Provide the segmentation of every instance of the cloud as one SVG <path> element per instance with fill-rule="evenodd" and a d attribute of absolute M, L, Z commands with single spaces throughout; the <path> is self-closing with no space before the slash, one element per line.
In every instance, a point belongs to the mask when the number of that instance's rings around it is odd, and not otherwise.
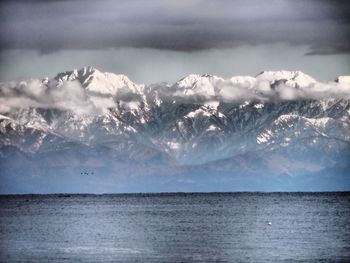
<path fill-rule="evenodd" d="M 0 112 L 4 113 L 21 108 L 32 108 L 30 107 L 40 108 L 66 110 L 78 115 L 96 115 L 104 113 L 109 108 L 115 107 L 116 105 L 112 97 L 99 96 L 98 94 L 87 94 L 85 90 L 78 81 L 68 81 L 60 83 L 53 81 L 45 83 L 39 80 L 28 80 L 30 81 L 12 82 L 0 83 Z"/>
<path fill-rule="evenodd" d="M 235 0 L 231 1 L 225 0 L 212 1 L 208 0 L 189 0 L 183 1 L 161 0 L 149 1 L 145 0 L 95 1 L 69 0 L 63 1 L 45 1 L 29 0 L 27 1 L 2 1 L 0 5 L 0 28 L 2 29 L 0 43 L 0 49 L 28 49 L 39 50 L 43 53 L 52 52 L 59 50 L 102 49 L 128 47 L 161 49 L 187 52 L 215 48 L 227 48 L 245 45 L 257 45 L 283 42 L 288 44 L 309 46 L 309 55 L 346 53 L 350 53 L 350 1 L 340 0 L 331 1 L 323 0 L 298 1 L 290 0 Z"/>
<path fill-rule="evenodd" d="M 134 110 L 144 103 L 144 98 L 149 103 L 155 101 L 166 101 L 189 104 L 215 104 L 219 102 L 230 103 L 240 103 L 250 100 L 267 102 L 299 100 L 346 99 L 350 99 L 350 77 L 346 77 L 337 82 L 319 82 L 300 72 L 279 71 L 281 72 L 266 72 L 255 77 L 241 76 L 226 79 L 209 75 L 190 75 L 173 84 L 161 83 L 144 86 L 140 85 L 137 90 L 124 87 L 120 87 L 117 92 L 107 94 L 90 91 L 82 86 L 78 80 L 58 82 L 54 79 L 48 80 L 34 80 L 15 82 L 6 82 L 0 83 L 0 112 L 5 113 L 24 108 L 40 108 L 66 110 L 78 115 L 88 115 L 92 116 L 106 113 L 111 108 L 124 107 L 128 110 Z M 293 77 L 288 80 L 278 76 L 289 76 Z M 99 71 L 97 75 L 104 76 Z M 73 72 L 67 72 L 68 76 Z M 128 85 L 134 85 L 131 81 Z M 98 85 L 98 82 L 93 84 Z"/>
<path fill-rule="evenodd" d="M 350 99 L 350 82 L 330 82 L 326 83 L 315 81 L 306 84 L 298 81 L 278 79 L 268 81 L 258 76 L 257 78 L 247 77 L 239 77 L 241 82 L 237 82 L 236 78 L 228 79 L 220 79 L 211 86 L 202 81 L 197 81 L 202 89 L 198 88 L 195 83 L 195 89 L 189 85 L 187 89 L 192 92 L 184 91 L 179 92 L 175 83 L 175 92 L 162 92 L 164 100 L 174 99 L 178 102 L 189 103 L 208 103 L 215 101 L 229 103 L 241 103 L 248 100 L 253 100 L 269 102 L 280 101 L 305 100 L 341 99 Z M 200 78 L 206 78 L 204 75 Z"/>
<path fill-rule="evenodd" d="M 318 100 L 330 98 L 341 99 L 350 99 L 350 83 L 339 83 L 333 82 L 335 83 L 315 83 L 302 88 L 297 89 L 293 88 L 283 85 L 278 88 L 279 95 L 282 99 L 286 100 L 307 99 L 313 99 Z"/>

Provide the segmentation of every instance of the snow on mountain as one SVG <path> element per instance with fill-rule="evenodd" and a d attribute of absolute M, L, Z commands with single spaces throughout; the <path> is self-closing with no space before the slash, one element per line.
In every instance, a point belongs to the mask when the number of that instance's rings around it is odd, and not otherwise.
<path fill-rule="evenodd" d="M 241 85 L 249 88 L 253 87 L 256 82 L 256 78 L 249 76 L 234 76 L 229 79 L 229 81 L 236 85 Z"/>
<path fill-rule="evenodd" d="M 85 89 L 89 92 L 115 96 L 120 94 L 127 93 L 137 93 L 142 91 L 144 85 L 138 85 L 132 82 L 127 76 L 123 75 L 118 75 L 111 73 L 103 73 L 96 69 L 90 66 L 83 68 L 79 70 L 75 69 L 74 70 L 58 74 L 55 78 L 58 82 L 71 81 L 78 80 Z"/>
<path fill-rule="evenodd" d="M 209 99 L 215 97 L 217 93 L 217 86 L 225 80 L 221 78 L 213 75 L 199 75 L 191 74 L 182 79 L 174 84 L 172 88 L 173 92 L 172 96 L 179 97 L 190 98 L 197 99 L 195 98 Z"/>
<path fill-rule="evenodd" d="M 12 146 L 17 148 L 24 152 L 28 152 L 35 153 L 41 148 L 48 146 L 52 149 L 59 143 L 65 139 L 54 132 L 46 129 L 42 129 L 37 127 L 33 127 L 30 123 L 27 125 L 21 125 L 16 121 L 12 119 L 2 115 L 0 115 L 0 149 L 6 146 Z"/>
<path fill-rule="evenodd" d="M 266 71 L 255 77 L 239 76 L 226 79 L 210 75 L 190 75 L 173 84 L 161 83 L 149 85 L 139 85 L 134 83 L 125 76 L 101 72 L 91 67 L 60 73 L 53 79 L 37 80 L 39 87 L 25 84 L 0 84 L 0 102 L 4 105 L 0 119 L 0 153 L 7 151 L 9 147 L 14 147 L 35 159 L 47 153 L 46 159 L 53 163 L 50 156 L 61 156 L 62 163 L 71 159 L 73 167 L 84 167 L 91 160 L 111 173 L 128 163 L 132 160 L 136 172 L 144 171 L 154 173 L 153 167 L 166 167 L 167 171 L 178 172 L 192 171 L 213 162 L 217 164 L 222 160 L 222 171 L 238 163 L 249 174 L 253 159 L 265 165 L 262 169 L 272 169 L 271 162 L 266 159 L 268 155 L 274 156 L 274 160 L 284 160 L 285 164 L 279 163 L 281 168 L 273 171 L 284 171 L 287 175 L 303 174 L 302 162 L 309 167 L 328 168 L 340 163 L 347 164 L 350 146 L 350 100 L 345 97 L 333 96 L 338 84 L 342 84 L 342 92 L 346 90 L 348 77 L 339 77 L 337 82 L 330 84 L 324 84 L 299 71 Z M 310 90 L 321 84 L 324 97 L 312 97 L 303 93 L 284 101 L 280 96 L 281 89 Z M 78 88 L 67 84 L 77 82 L 81 87 L 81 94 L 71 101 L 69 95 L 58 104 L 48 105 L 57 90 L 64 89 L 65 93 L 59 94 L 59 99 Z M 63 107 L 66 99 L 70 104 L 93 109 L 78 115 L 71 107 Z M 293 159 L 299 167 L 293 171 Z M 35 103 L 28 103 L 28 99 L 34 99 Z M 153 169 L 146 169 L 151 162 Z M 175 171 L 170 163 L 177 165 Z M 46 94 L 39 97 L 34 94 Z M 326 91 L 331 88 L 333 93 Z"/>
<path fill-rule="evenodd" d="M 222 82 L 224 79 L 221 78 L 214 75 L 204 74 L 205 75 L 191 74 L 176 82 L 175 84 L 178 88 L 185 89 L 190 89 L 201 88 L 205 89 L 210 84 L 211 86 L 215 86 L 218 82 Z"/>
<path fill-rule="evenodd" d="M 287 85 L 289 85 L 293 87 L 298 87 L 296 86 L 303 87 L 303 88 L 317 82 L 316 80 L 300 71 L 287 71 L 284 70 L 280 71 L 264 71 L 255 77 L 259 80 L 266 80 L 273 83 L 280 80 L 285 80 Z"/>

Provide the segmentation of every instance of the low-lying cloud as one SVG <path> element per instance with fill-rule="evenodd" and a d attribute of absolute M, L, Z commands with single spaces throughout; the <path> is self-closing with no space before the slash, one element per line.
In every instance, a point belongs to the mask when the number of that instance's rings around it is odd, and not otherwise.
<path fill-rule="evenodd" d="M 0 83 L 0 112 L 9 112 L 15 109 L 26 108 L 40 108 L 65 110 L 70 111 L 78 115 L 83 115 L 85 114 L 92 115 L 104 113 L 106 109 L 113 107 L 116 105 L 112 97 L 109 97 L 90 94 L 88 95 L 82 85 L 77 81 L 67 81 L 60 84 L 54 81 L 46 84 L 39 80 L 31 80 L 27 81 Z"/>
<path fill-rule="evenodd" d="M 213 101 L 232 103 L 240 103 L 248 100 L 269 101 L 307 100 L 338 99 L 350 99 L 350 77 L 343 77 L 342 81 L 326 82 L 319 82 L 302 73 L 295 73 L 301 76 L 302 80 L 288 79 L 283 79 L 283 77 L 275 77 L 275 78 L 259 76 L 255 78 L 247 76 L 239 77 L 234 77 L 230 79 L 223 79 L 204 75 L 195 77 L 195 81 L 192 82 L 189 77 L 184 79 L 188 86 L 183 86 L 182 80 L 174 85 L 169 89 L 164 89 L 160 94 L 165 98 L 175 99 L 179 102 L 192 103 L 203 103 Z"/>
<path fill-rule="evenodd" d="M 137 109 L 143 102 L 156 104 L 162 101 L 170 101 L 175 103 L 202 104 L 214 102 L 235 103 L 240 103 L 250 100 L 266 102 L 280 101 L 299 100 L 346 99 L 350 99 L 350 87 L 349 76 L 338 82 L 330 82 L 326 83 L 314 81 L 310 77 L 308 82 L 300 82 L 293 80 L 277 79 L 268 79 L 259 77 L 234 77 L 230 79 L 223 79 L 218 77 L 208 76 L 191 75 L 171 85 L 164 83 L 146 86 L 140 85 L 136 94 L 134 88 L 123 87 L 114 94 L 110 94 L 88 91 L 78 80 L 59 82 L 52 80 L 33 80 L 17 82 L 8 82 L 0 83 L 0 112 L 5 113 L 24 108 L 36 108 L 55 109 L 69 111 L 78 115 L 97 115 L 106 113 L 111 108 L 124 107 L 128 110 Z"/>

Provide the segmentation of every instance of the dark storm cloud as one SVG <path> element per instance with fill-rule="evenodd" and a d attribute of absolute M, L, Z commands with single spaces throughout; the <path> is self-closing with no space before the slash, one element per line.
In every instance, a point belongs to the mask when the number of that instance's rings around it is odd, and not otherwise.
<path fill-rule="evenodd" d="M 0 49 L 32 49 L 39 50 L 43 53 L 67 49 L 103 49 L 124 47 L 149 48 L 183 51 L 193 51 L 214 48 L 226 48 L 244 45 L 255 45 L 282 42 L 289 44 L 309 45 L 310 49 L 309 55 L 321 54 L 350 53 L 350 1 L 334 0 L 303 0 L 236 0 L 232 1 L 224 0 L 213 1 L 209 0 L 187 0 L 182 1 L 160 0 L 149 1 L 143 0 L 113 1 L 109 0 L 97 1 L 66 0 L 44 1 L 34 0 L 20 1 L 1 1 L 0 22 L 1 38 Z"/>

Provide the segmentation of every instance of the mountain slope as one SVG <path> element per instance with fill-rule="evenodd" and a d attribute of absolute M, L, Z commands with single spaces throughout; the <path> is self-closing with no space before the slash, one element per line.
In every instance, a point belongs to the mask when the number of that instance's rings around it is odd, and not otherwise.
<path fill-rule="evenodd" d="M 211 75 L 190 75 L 173 84 L 162 83 L 147 85 L 134 84 L 127 76 L 101 72 L 91 67 L 60 73 L 52 79 L 32 80 L 17 82 L 0 83 L 0 112 L 0 162 L 3 185 L 1 192 L 31 191 L 38 184 L 44 192 L 46 183 L 50 182 L 49 191 L 65 191 L 69 180 L 73 183 L 75 191 L 148 191 L 156 188 L 173 191 L 195 187 L 205 190 L 209 189 L 204 182 L 212 182 L 224 176 L 224 183 L 235 189 L 252 184 L 263 187 L 271 179 L 270 185 L 284 179 L 290 186 L 311 174 L 316 179 L 318 174 L 323 177 L 336 171 L 346 173 L 350 163 L 350 86 L 346 76 L 339 77 L 335 82 L 322 83 L 299 71 L 265 71 L 255 77 L 239 76 L 226 79 Z M 340 182 L 350 188 L 349 178 L 345 177 Z M 212 190 L 222 186 L 218 182 Z M 203 181 L 202 187 L 194 182 Z"/>

